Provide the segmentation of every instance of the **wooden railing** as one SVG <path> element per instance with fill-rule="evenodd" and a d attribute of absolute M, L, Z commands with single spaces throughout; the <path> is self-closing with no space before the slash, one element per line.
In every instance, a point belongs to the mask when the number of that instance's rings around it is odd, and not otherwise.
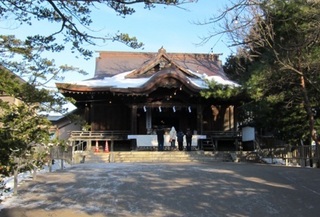
<path fill-rule="evenodd" d="M 129 131 L 122 131 L 118 130 L 120 131 L 71 131 L 70 134 L 70 138 L 73 139 L 127 139 L 127 135 L 131 134 L 130 133 Z M 206 131 L 201 134 L 205 135 L 209 138 L 237 138 L 241 136 L 241 132 L 239 131 Z"/>
<path fill-rule="evenodd" d="M 70 138 L 73 139 L 127 139 L 127 135 L 129 134 L 129 131 L 71 131 L 70 134 Z"/>
<path fill-rule="evenodd" d="M 209 136 L 213 138 L 234 138 L 239 137 L 241 136 L 241 132 L 239 131 L 204 131 L 203 134 Z"/>

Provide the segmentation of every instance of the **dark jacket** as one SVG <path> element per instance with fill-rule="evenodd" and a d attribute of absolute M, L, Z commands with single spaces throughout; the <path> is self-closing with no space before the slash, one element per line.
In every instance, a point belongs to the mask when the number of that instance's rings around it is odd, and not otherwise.
<path fill-rule="evenodd" d="M 186 140 L 191 140 L 192 138 L 192 134 L 191 130 L 187 130 L 186 135 Z"/>
<path fill-rule="evenodd" d="M 177 141 L 179 142 L 183 142 L 184 133 L 181 131 L 179 131 L 177 135 Z"/>
<path fill-rule="evenodd" d="M 162 141 L 160 142 L 164 141 L 164 129 L 159 129 L 155 132 L 157 133 L 157 137 L 158 141 Z"/>

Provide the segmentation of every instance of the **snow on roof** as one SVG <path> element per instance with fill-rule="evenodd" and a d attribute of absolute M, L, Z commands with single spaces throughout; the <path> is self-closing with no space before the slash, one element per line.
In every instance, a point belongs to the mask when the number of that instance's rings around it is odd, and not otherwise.
<path fill-rule="evenodd" d="M 120 73 L 116 75 L 109 77 L 99 78 L 95 78 L 88 80 L 80 81 L 72 83 L 73 84 L 86 86 L 91 87 L 102 87 L 125 88 L 136 88 L 141 86 L 148 82 L 154 75 L 150 77 L 146 78 L 126 78 L 126 74 L 127 75 L 133 72 L 131 71 L 127 71 L 129 72 Z M 218 75 L 212 76 L 208 76 L 194 72 L 190 70 L 189 71 L 198 77 L 196 78 L 187 77 L 189 80 L 191 82 L 198 87 L 204 89 L 208 88 L 208 85 L 206 84 L 206 80 L 212 81 L 212 80 L 220 84 L 234 86 L 239 86 L 239 85 L 229 80 L 227 80 Z"/>
<path fill-rule="evenodd" d="M 86 86 L 91 87 L 106 87 L 123 88 L 127 88 L 138 87 L 142 85 L 147 82 L 150 78 L 125 78 L 126 75 L 131 73 L 132 71 L 122 73 L 109 77 L 99 78 L 88 80 L 71 83 L 73 84 Z"/>
<path fill-rule="evenodd" d="M 49 114 L 47 117 L 48 120 L 54 122 L 59 120 L 63 118 L 65 116 L 61 115 L 53 115 Z"/>
<path fill-rule="evenodd" d="M 225 79 L 219 76 L 209 76 L 207 79 L 210 81 L 214 81 L 218 83 L 219 84 L 227 85 L 232 86 L 236 86 L 234 87 L 240 86 L 240 85 L 230 80 Z"/>
<path fill-rule="evenodd" d="M 201 74 L 197 72 L 194 72 L 190 70 L 187 70 L 191 73 L 197 76 L 199 78 L 193 79 L 195 78 L 189 78 L 190 81 L 194 83 L 193 84 L 203 89 L 204 89 L 208 88 L 207 81 L 213 81 L 219 84 L 233 86 L 235 86 L 236 87 L 240 85 L 230 80 L 224 78 L 218 75 L 209 76 L 205 74 Z"/>

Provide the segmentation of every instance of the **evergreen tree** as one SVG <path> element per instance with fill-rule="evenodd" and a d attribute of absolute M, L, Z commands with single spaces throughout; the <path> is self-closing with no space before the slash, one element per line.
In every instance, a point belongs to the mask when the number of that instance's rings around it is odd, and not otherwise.
<path fill-rule="evenodd" d="M 127 33 L 116 32 L 101 36 L 96 32 L 90 31 L 90 27 L 93 22 L 92 17 L 92 9 L 96 7 L 101 8 L 105 7 L 113 9 L 119 16 L 126 17 L 136 12 L 132 5 L 141 3 L 144 4 L 146 9 L 151 9 L 157 5 L 170 5 L 177 6 L 186 3 L 194 2 L 189 0 L 124 0 L 120 1 L 116 0 L 82 0 L 78 1 L 62 0 L 18 0 L 14 1 L 10 0 L 2 0 L 0 3 L 0 20 L 9 18 L 18 22 L 22 25 L 31 25 L 35 22 L 41 21 L 45 21 L 54 29 L 51 34 L 47 35 L 32 34 L 26 38 L 26 41 L 34 46 L 39 46 L 48 51 L 55 52 L 59 52 L 65 49 L 66 44 L 70 45 L 73 52 L 77 51 L 86 58 L 92 57 L 92 51 L 85 48 L 87 44 L 95 45 L 99 42 L 112 41 L 117 41 L 125 44 L 133 48 L 140 48 L 144 45 L 136 37 L 132 37 Z"/>
<path fill-rule="evenodd" d="M 223 29 L 215 34 L 229 34 L 234 46 L 238 46 L 236 63 L 242 68 L 229 61 L 228 69 L 243 69 L 237 71 L 244 76 L 239 80 L 253 101 L 246 106 L 249 110 L 243 113 L 252 116 L 248 120 L 252 121 L 258 126 L 266 131 L 272 130 L 274 134 L 293 144 L 301 144 L 301 140 L 307 141 L 309 145 L 311 139 L 317 141 L 316 131 L 317 127 L 314 110 L 319 107 L 319 90 L 317 86 L 319 82 L 320 46 L 319 34 L 320 28 L 320 2 L 313 0 L 290 0 L 286 1 L 278 0 L 267 1 L 263 0 L 254 1 L 244 0 L 236 1 L 221 14 L 211 19 L 209 23 L 223 23 Z"/>
<path fill-rule="evenodd" d="M 131 5 L 139 3 L 143 3 L 148 10 L 158 4 L 171 5 L 179 5 L 193 1 L 175 0 L 126 0 L 122 1 L 110 0 L 76 1 L 54 0 L 41 0 L 37 1 L 29 0 L 2 0 L 0 4 L 0 20 L 5 21 L 9 18 L 15 20 L 21 25 L 31 25 L 35 22 L 46 21 L 53 27 L 59 27 L 48 35 L 31 34 L 23 40 L 11 35 L 0 35 L 0 94 L 7 96 L 19 101 L 19 103 L 11 103 L 0 99 L 0 173 L 15 173 L 15 193 L 17 193 L 17 174 L 23 169 L 34 168 L 44 163 L 48 152 L 50 124 L 42 112 L 54 112 L 65 113 L 63 106 L 69 99 L 62 98 L 57 92 L 46 88 L 47 83 L 53 80 L 63 80 L 63 74 L 72 71 L 76 71 L 80 73 L 86 73 L 77 68 L 66 65 L 56 66 L 53 60 L 44 58 L 43 52 L 60 52 L 66 49 L 66 45 L 70 45 L 72 53 L 78 52 L 86 59 L 91 57 L 92 51 L 85 48 L 87 44 L 95 45 L 97 41 L 117 41 L 125 44 L 133 48 L 139 48 L 144 45 L 134 37 L 126 33 L 116 33 L 105 36 L 98 36 L 89 30 L 92 23 L 91 14 L 91 8 L 99 6 L 106 6 L 111 8 L 120 15 L 125 17 L 135 12 Z"/>
<path fill-rule="evenodd" d="M 317 142 L 313 109 L 318 106 L 319 96 L 319 89 L 316 85 L 319 81 L 319 75 L 318 68 L 320 61 L 319 49 L 320 47 L 319 34 L 320 6 L 319 2 L 302 0 L 298 1 L 272 1 L 261 6 L 264 16 L 263 22 L 257 23 L 256 27 L 253 33 L 248 37 L 247 41 L 259 41 L 251 46 L 251 52 L 257 56 L 254 60 L 250 69 L 252 74 L 251 78 L 248 83 L 252 90 L 251 94 L 258 100 L 267 100 L 269 107 L 273 108 L 275 115 L 283 115 L 277 119 L 278 126 L 282 126 L 282 131 L 288 140 L 292 139 L 296 141 L 303 140 L 309 141 L 309 145 L 311 139 Z M 294 132 L 292 127 L 287 127 L 294 123 L 301 127 Z M 259 37 L 255 36 L 260 33 Z"/>
<path fill-rule="evenodd" d="M 0 71 L 0 91 L 2 98 L 0 102 L 0 148 L 1 152 L 0 165 L 1 174 L 9 174 L 13 173 L 15 178 L 14 192 L 17 193 L 17 177 L 19 171 L 33 168 L 37 168 L 45 163 L 49 152 L 49 128 L 51 124 L 43 113 L 53 111 L 64 113 L 63 106 L 67 100 L 58 95 L 55 91 L 51 91 L 45 88 L 45 84 L 51 79 L 58 79 L 59 73 L 78 69 L 67 66 L 56 67 L 52 61 L 41 57 L 41 51 L 37 48 L 31 46 L 11 36 L 0 36 Z M 21 77 L 28 78 L 26 82 Z M 15 73 L 19 73 L 19 77 Z"/>

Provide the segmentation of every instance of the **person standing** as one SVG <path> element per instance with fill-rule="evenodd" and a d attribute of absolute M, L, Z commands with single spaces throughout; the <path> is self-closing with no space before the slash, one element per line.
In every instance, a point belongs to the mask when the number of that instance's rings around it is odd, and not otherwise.
<path fill-rule="evenodd" d="M 169 133 L 170 140 L 169 138 L 169 140 L 171 144 L 171 150 L 175 150 L 176 146 L 175 145 L 177 134 L 177 133 L 174 126 L 173 125 Z"/>
<path fill-rule="evenodd" d="M 157 136 L 158 146 L 158 151 L 163 151 L 164 149 L 164 131 L 163 127 L 159 127 L 156 132 Z"/>
<path fill-rule="evenodd" d="M 186 132 L 186 147 L 187 151 L 191 151 L 192 139 L 192 133 L 189 127 Z"/>
<path fill-rule="evenodd" d="M 179 151 L 183 151 L 183 144 L 184 134 L 181 130 L 177 133 L 177 137 L 178 147 Z"/>

